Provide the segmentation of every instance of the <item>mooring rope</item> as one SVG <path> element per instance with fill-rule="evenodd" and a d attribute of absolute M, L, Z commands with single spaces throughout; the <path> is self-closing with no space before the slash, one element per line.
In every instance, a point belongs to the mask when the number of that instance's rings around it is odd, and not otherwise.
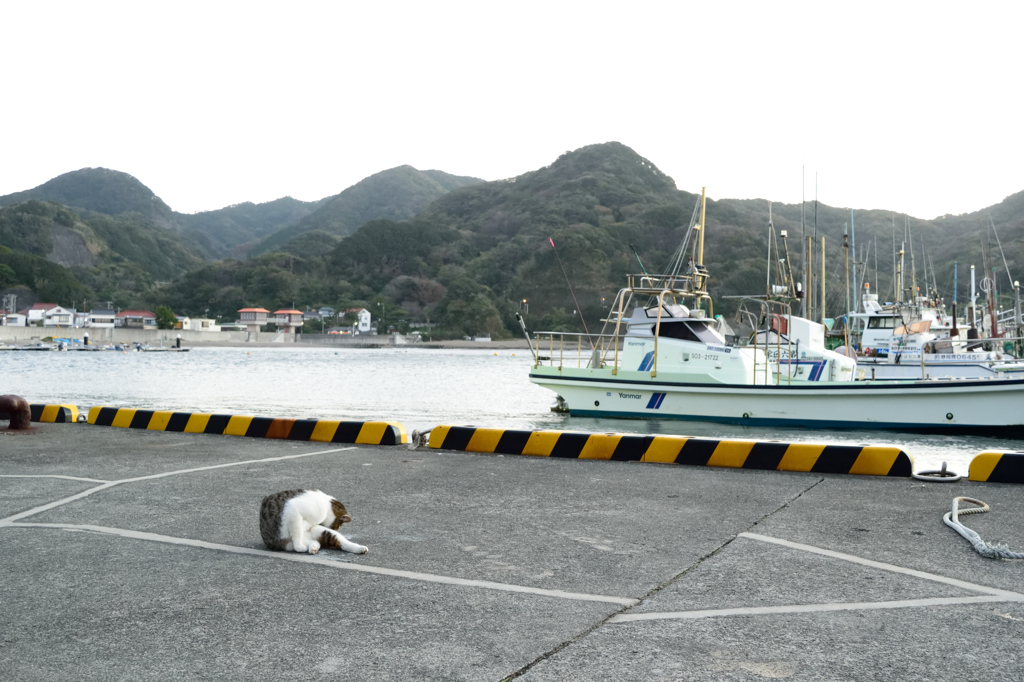
<path fill-rule="evenodd" d="M 959 522 L 958 516 L 970 514 L 983 513 L 990 511 L 989 505 L 979 500 L 962 496 L 954 498 L 951 512 L 946 513 L 943 517 L 943 522 L 953 529 L 970 542 L 981 556 L 996 559 L 1024 559 L 1024 552 L 1011 552 L 1007 545 L 984 542 L 978 533 L 966 527 Z M 960 501 L 969 502 L 979 506 L 962 510 L 958 509 Z"/>

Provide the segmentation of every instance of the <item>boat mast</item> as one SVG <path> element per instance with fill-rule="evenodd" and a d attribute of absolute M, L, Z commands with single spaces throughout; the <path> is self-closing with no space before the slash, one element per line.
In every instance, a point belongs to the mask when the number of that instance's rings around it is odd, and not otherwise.
<path fill-rule="evenodd" d="M 846 297 L 846 306 L 844 316 L 844 329 L 845 345 L 848 350 L 849 346 L 850 305 L 850 245 L 847 239 L 846 229 L 844 224 L 844 240 L 843 244 L 844 248 L 846 263 L 845 271 L 846 279 L 845 287 Z M 851 210 L 851 220 L 852 218 L 852 208 Z"/>
<path fill-rule="evenodd" d="M 825 325 L 825 236 L 821 235 L 821 274 L 820 315 L 820 321 L 823 326 Z"/>
<path fill-rule="evenodd" d="M 956 338 L 959 332 L 956 325 L 957 325 L 957 262 L 954 260 L 954 282 L 953 291 L 952 314 L 952 326 L 950 332 L 951 339 Z"/>
<path fill-rule="evenodd" d="M 857 290 L 857 267 L 855 233 L 854 211 L 851 207 L 850 212 L 850 224 L 851 254 L 853 261 L 853 283 L 854 299 L 853 303 L 854 307 L 854 312 L 859 312 L 858 300 L 856 294 Z"/>
<path fill-rule="evenodd" d="M 802 286 L 805 293 L 801 306 L 801 317 L 808 318 L 808 297 L 809 293 L 808 282 L 808 273 L 809 263 L 806 251 L 802 254 Z M 802 165 L 802 190 L 801 213 L 801 242 L 806 243 L 805 218 L 805 170 Z"/>

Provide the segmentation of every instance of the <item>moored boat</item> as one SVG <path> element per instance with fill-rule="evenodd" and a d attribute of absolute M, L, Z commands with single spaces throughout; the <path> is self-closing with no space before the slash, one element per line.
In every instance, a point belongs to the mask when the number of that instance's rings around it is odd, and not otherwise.
<path fill-rule="evenodd" d="M 707 291 L 709 274 L 703 264 L 704 200 L 702 195 L 699 225 L 690 225 L 693 242 L 687 273 L 629 275 L 626 287 L 619 291 L 605 325 L 613 331 L 596 335 L 553 332 L 536 332 L 537 349 L 529 380 L 558 394 L 556 409 L 576 416 L 694 420 L 751 425 L 829 428 L 909 430 L 923 432 L 976 432 L 1024 437 L 1024 379 L 955 379 L 947 377 L 897 381 L 857 380 L 856 358 L 819 355 L 817 345 L 801 338 L 801 334 L 815 335 L 813 323 L 785 312 L 772 317 L 783 324 L 748 347 L 727 346 Z"/>

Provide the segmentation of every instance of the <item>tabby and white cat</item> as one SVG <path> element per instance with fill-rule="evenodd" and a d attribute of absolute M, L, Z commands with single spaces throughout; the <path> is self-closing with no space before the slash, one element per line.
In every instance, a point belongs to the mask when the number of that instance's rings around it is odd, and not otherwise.
<path fill-rule="evenodd" d="M 350 541 L 337 531 L 343 523 L 350 522 L 351 518 L 341 502 L 318 490 L 288 490 L 269 495 L 262 500 L 260 516 L 260 528 L 262 539 L 269 549 L 315 554 L 324 547 L 360 554 L 366 553 L 368 548 Z"/>

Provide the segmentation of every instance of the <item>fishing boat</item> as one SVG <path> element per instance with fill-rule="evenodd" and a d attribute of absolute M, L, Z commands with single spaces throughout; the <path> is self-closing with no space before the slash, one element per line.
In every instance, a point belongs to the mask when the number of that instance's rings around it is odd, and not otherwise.
<path fill-rule="evenodd" d="M 705 199 L 702 191 L 698 224 L 695 216 L 668 275 L 628 274 L 626 286 L 618 292 L 602 333 L 535 332 L 534 362 L 528 378 L 556 394 L 555 410 L 579 417 L 677 419 L 760 426 L 791 426 L 833 429 L 882 429 L 937 433 L 978 433 L 1024 437 L 1024 379 L 960 379 L 934 377 L 916 380 L 854 380 L 859 372 L 854 357 L 826 358 L 812 337 L 819 333 L 810 321 L 793 315 L 784 303 L 776 304 L 779 311 L 763 316 L 776 322 L 775 334 L 754 337 L 754 344 L 744 347 L 727 345 L 707 290 L 709 272 L 704 265 Z M 687 259 L 685 273 L 677 266 Z"/>
<path fill-rule="evenodd" d="M 962 321 L 959 330 L 941 305 L 936 305 L 924 297 L 918 297 L 914 306 L 880 305 L 875 294 L 863 295 L 863 312 L 850 313 L 849 317 L 859 322 L 863 329 L 860 333 L 861 354 L 858 360 L 860 371 L 867 377 L 882 379 L 918 379 L 934 377 L 963 378 L 1011 378 L 1024 379 L 1024 361 L 1000 349 L 1006 338 L 982 338 Z"/>

